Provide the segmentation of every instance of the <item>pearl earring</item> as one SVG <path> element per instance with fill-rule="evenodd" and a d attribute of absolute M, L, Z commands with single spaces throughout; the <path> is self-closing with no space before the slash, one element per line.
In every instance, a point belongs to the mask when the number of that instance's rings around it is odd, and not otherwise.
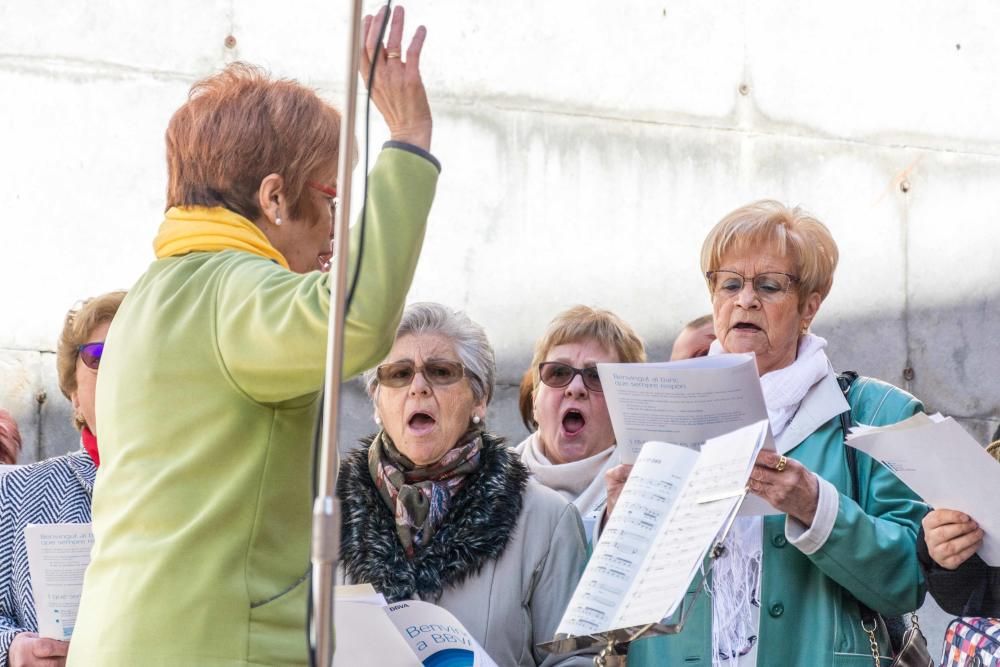
<path fill-rule="evenodd" d="M 482 419 L 478 414 L 472 417 L 472 422 L 477 425 L 481 423 Z"/>
<path fill-rule="evenodd" d="M 380 416 L 376 414 L 374 417 L 374 421 L 376 425 L 381 426 L 382 422 Z"/>
<path fill-rule="evenodd" d="M 282 220 L 280 217 L 276 216 L 274 225 L 279 226 L 282 224 Z"/>

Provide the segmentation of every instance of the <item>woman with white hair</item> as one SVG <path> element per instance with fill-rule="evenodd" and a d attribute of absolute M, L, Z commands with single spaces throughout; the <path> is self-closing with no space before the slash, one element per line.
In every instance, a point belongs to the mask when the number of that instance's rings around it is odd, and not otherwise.
<path fill-rule="evenodd" d="M 535 645 L 551 640 L 587 559 L 580 513 L 557 493 L 530 479 L 527 469 L 501 439 L 485 430 L 486 410 L 494 391 L 495 356 L 483 329 L 464 314 L 435 303 L 419 303 L 406 308 L 389 356 L 365 377 L 380 431 L 343 462 L 337 487 L 343 510 L 341 562 L 347 583 L 370 583 L 391 602 L 417 598 L 438 604 L 454 614 L 499 666 L 591 664 L 583 657 L 560 659 L 540 651 Z"/>

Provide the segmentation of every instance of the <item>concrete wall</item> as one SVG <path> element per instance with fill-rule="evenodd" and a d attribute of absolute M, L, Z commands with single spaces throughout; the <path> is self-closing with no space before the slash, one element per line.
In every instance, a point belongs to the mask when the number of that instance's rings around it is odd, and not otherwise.
<path fill-rule="evenodd" d="M 814 328 L 829 339 L 833 363 L 907 387 L 935 409 L 955 416 L 983 442 L 1000 418 L 1000 359 L 996 227 L 1000 219 L 1000 89 L 995 84 L 1000 64 L 1000 4 L 984 0 L 948 4 L 921 0 L 824 4 L 787 2 L 605 1 L 412 2 L 409 17 L 430 27 L 423 63 L 436 121 L 433 149 L 445 166 L 411 299 L 436 300 L 465 309 L 488 329 L 499 354 L 501 386 L 490 419 L 495 429 L 518 441 L 525 433 L 516 416 L 516 383 L 530 359 L 532 343 L 555 312 L 578 302 L 612 308 L 634 324 L 660 359 L 683 322 L 710 309 L 698 266 L 698 250 L 708 228 L 733 207 L 763 196 L 803 204 L 829 225 L 842 249 L 841 269 Z M 0 403 L 18 415 L 29 461 L 76 447 L 68 407 L 56 387 L 53 351 L 62 316 L 77 299 L 131 284 L 152 258 L 150 243 L 160 220 L 165 182 L 162 133 L 191 82 L 239 58 L 300 79 L 340 100 L 345 10 L 328 2 L 267 3 L 256 0 L 180 0 L 156 4 L 106 0 L 84 3 L 0 2 L 0 128 L 0 181 L 6 207 L 0 244 Z M 370 428 L 370 407 L 351 384 L 346 442 Z M 372 143 L 379 145 L 386 132 L 376 120 Z"/>

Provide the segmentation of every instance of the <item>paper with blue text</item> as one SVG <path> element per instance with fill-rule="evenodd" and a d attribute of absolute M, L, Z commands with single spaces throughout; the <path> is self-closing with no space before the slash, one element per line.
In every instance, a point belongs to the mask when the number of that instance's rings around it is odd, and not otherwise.
<path fill-rule="evenodd" d="M 42 637 L 66 641 L 70 640 L 74 628 L 82 592 L 85 571 L 90 562 L 91 549 L 94 541 L 91 524 L 30 524 L 23 528 L 38 626 L 38 634 Z"/>
<path fill-rule="evenodd" d="M 724 354 L 667 363 L 597 364 L 622 463 L 633 463 L 646 442 L 654 441 L 693 446 L 697 446 L 709 439 L 768 418 L 754 356 L 750 354 Z M 767 449 L 775 449 L 772 441 Z"/>

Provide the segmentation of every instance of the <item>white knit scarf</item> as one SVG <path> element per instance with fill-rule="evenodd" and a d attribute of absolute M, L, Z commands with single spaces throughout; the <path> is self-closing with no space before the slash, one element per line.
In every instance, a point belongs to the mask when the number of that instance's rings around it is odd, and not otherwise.
<path fill-rule="evenodd" d="M 724 541 L 725 555 L 714 562 L 711 588 L 713 616 L 712 635 L 713 665 L 719 666 L 739 661 L 738 656 L 751 646 L 751 637 L 758 635 L 755 620 L 758 616 L 752 609 L 751 600 L 756 600 L 759 607 L 762 551 L 762 517 L 742 517 L 737 519 Z M 788 366 L 762 375 L 760 381 L 773 436 L 777 437 L 791 421 L 807 392 L 829 372 L 830 363 L 824 351 L 828 341 L 811 333 L 800 336 L 796 360 Z M 719 341 L 713 341 L 709 355 L 725 353 Z"/>
<path fill-rule="evenodd" d="M 606 495 L 604 472 L 618 461 L 615 455 L 616 447 L 612 446 L 585 459 L 561 464 L 554 464 L 545 456 L 537 430 L 515 448 L 522 461 L 540 483 L 560 493 L 567 501 L 572 502 L 583 516 L 605 501 Z"/>

